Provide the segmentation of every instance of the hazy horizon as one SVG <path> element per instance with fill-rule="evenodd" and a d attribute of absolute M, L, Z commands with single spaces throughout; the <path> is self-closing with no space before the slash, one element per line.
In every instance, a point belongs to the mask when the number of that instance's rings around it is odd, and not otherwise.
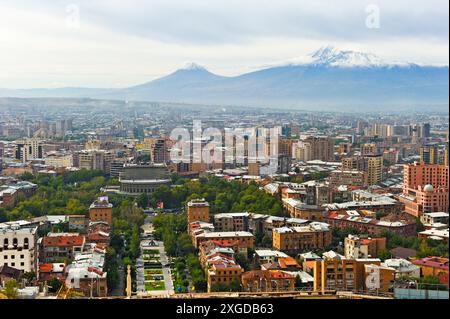
<path fill-rule="evenodd" d="M 25 0 L 11 2 L 0 0 L 2 18 L 0 22 L 0 56 L 1 60 L 0 88 L 16 89 L 69 87 L 120 88 L 144 83 L 169 74 L 189 62 L 200 64 L 213 73 L 225 76 L 234 76 L 307 55 L 323 46 L 332 45 L 340 49 L 368 52 L 386 60 L 436 65 L 448 64 L 449 49 L 448 40 L 448 2 L 443 0 L 424 1 L 378 1 L 374 7 L 371 1 L 342 1 L 339 6 L 333 1 L 309 2 L 288 0 L 280 4 L 273 1 L 181 1 L 90 1 L 82 0 L 71 3 L 64 1 L 41 1 L 37 3 Z"/>

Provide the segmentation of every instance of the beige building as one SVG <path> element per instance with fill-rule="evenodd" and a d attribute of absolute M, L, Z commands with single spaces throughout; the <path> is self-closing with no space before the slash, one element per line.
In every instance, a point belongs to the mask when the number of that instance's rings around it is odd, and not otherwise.
<path fill-rule="evenodd" d="M 45 164 L 48 165 L 52 166 L 55 168 L 68 167 L 72 167 L 73 165 L 73 158 L 72 154 L 65 154 L 53 153 L 48 155 L 43 159 L 45 160 Z"/>
<path fill-rule="evenodd" d="M 74 166 L 75 166 L 81 169 L 94 170 L 101 170 L 107 173 L 111 172 L 110 171 L 110 163 L 114 158 L 114 154 L 108 151 L 104 150 L 85 150 L 74 153 Z"/>
<path fill-rule="evenodd" d="M 303 142 L 310 144 L 311 150 L 311 160 L 320 160 L 326 162 L 330 162 L 334 161 L 334 141 L 332 138 L 324 136 L 308 136 Z"/>
<path fill-rule="evenodd" d="M 345 257 L 350 259 L 365 258 L 376 258 L 380 252 L 386 248 L 386 238 L 382 237 L 375 237 L 373 238 L 369 237 L 365 238 L 354 235 L 349 234 L 344 241 L 344 245 Z"/>
<path fill-rule="evenodd" d="M 356 156 L 342 159 L 342 170 L 347 171 L 355 170 L 358 171 L 362 171 L 364 174 L 364 181 L 366 185 L 375 185 L 381 182 L 382 180 L 383 159 L 382 155 L 376 154 L 374 155 Z"/>
<path fill-rule="evenodd" d="M 274 249 L 290 253 L 296 253 L 314 249 L 322 249 L 331 244 L 332 237 L 330 227 L 324 223 L 314 222 L 306 226 L 292 227 L 282 227 L 273 229 L 273 241 L 272 245 Z"/>
<path fill-rule="evenodd" d="M 24 221 L 18 221 L 16 222 L 9 222 L 0 224 L 0 264 L 9 266 L 25 272 L 37 272 L 37 256 L 38 252 L 37 247 L 37 226 Z"/>

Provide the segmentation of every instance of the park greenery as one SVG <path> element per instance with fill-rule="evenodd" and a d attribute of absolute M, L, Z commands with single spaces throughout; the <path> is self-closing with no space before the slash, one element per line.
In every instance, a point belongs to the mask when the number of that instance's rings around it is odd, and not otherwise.
<path fill-rule="evenodd" d="M 185 207 L 185 204 L 192 199 L 199 198 L 203 198 L 209 202 L 210 206 L 210 212 L 214 214 L 218 213 L 239 212 L 247 211 L 255 213 L 260 213 L 279 216 L 283 214 L 281 203 L 274 197 L 266 193 L 255 183 L 248 184 L 236 182 L 229 182 L 216 177 L 209 178 L 201 178 L 197 180 L 190 180 L 179 178 L 173 178 L 175 185 L 171 188 L 163 185 L 150 195 L 142 194 L 136 199 L 140 207 L 156 207 L 158 202 L 164 202 L 164 208 L 173 209 Z"/>
<path fill-rule="evenodd" d="M 81 170 L 73 172 L 68 172 L 55 177 L 45 174 L 34 175 L 30 173 L 24 173 L 20 178 L 25 181 L 29 181 L 37 185 L 36 193 L 28 198 L 21 196 L 16 207 L 6 207 L 0 208 L 0 222 L 25 219 L 47 215 L 71 215 L 75 214 L 86 215 L 92 202 L 98 197 L 104 195 L 100 190 L 104 185 L 117 185 L 117 179 L 109 178 L 100 170 Z M 113 205 L 113 223 L 110 246 L 107 251 L 105 261 L 105 268 L 108 273 L 108 287 L 111 289 L 115 288 L 121 279 L 118 272 L 118 264 L 131 265 L 133 275 L 135 272 L 134 261 L 140 254 L 140 241 L 139 237 L 140 227 L 144 224 L 145 215 L 133 197 L 118 195 L 109 195 L 109 200 Z M 43 229 L 39 235 L 44 235 L 50 231 L 69 231 L 62 225 L 55 225 L 50 229 Z"/>

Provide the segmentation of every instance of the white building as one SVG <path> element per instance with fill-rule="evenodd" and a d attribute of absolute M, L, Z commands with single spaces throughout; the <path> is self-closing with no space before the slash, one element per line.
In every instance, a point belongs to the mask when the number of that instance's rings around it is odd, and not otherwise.
<path fill-rule="evenodd" d="M 7 265 L 25 272 L 36 272 L 37 268 L 37 226 L 25 221 L 18 221 L 16 222 L 9 222 L 0 224 L 0 263 L 3 265 Z"/>
<path fill-rule="evenodd" d="M 420 267 L 412 263 L 405 259 L 399 258 L 395 259 L 388 259 L 384 261 L 381 265 L 387 267 L 394 268 L 396 273 L 396 277 L 405 277 L 420 278 Z"/>

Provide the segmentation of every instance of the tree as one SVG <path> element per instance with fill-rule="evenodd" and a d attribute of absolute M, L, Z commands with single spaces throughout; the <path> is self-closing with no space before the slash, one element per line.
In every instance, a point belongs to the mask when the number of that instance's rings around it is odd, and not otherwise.
<path fill-rule="evenodd" d="M 31 284 L 36 278 L 36 273 L 34 272 L 24 272 L 21 276 L 21 278 L 25 280 L 27 284 Z"/>
<path fill-rule="evenodd" d="M 17 299 L 18 297 L 18 284 L 16 280 L 14 279 L 9 279 L 11 280 L 7 280 L 2 291 L 3 294 L 9 299 Z"/>
<path fill-rule="evenodd" d="M 136 258 L 140 255 L 140 246 L 139 229 L 137 225 L 133 227 L 130 246 L 130 251 L 133 257 Z"/>
<path fill-rule="evenodd" d="M 34 179 L 34 175 L 32 173 L 28 172 L 24 172 L 19 178 L 24 181 L 32 181 Z"/>
<path fill-rule="evenodd" d="M 391 258 L 391 254 L 388 249 L 384 249 L 379 252 L 377 257 L 383 261 L 387 259 L 390 259 Z"/>
<path fill-rule="evenodd" d="M 302 283 L 301 278 L 299 274 L 297 274 L 295 278 L 295 287 L 298 288 L 302 286 Z"/>
<path fill-rule="evenodd" d="M 62 282 L 58 279 L 59 278 L 53 277 L 47 284 L 49 288 L 49 291 L 54 293 L 58 292 L 61 286 L 62 286 Z"/>
<path fill-rule="evenodd" d="M 139 207 L 144 208 L 144 209 L 148 207 L 150 200 L 147 194 L 146 193 L 142 193 L 137 197 L 136 202 L 137 203 Z"/>
<path fill-rule="evenodd" d="M 249 270 L 250 267 L 249 262 L 247 256 L 246 256 L 242 253 L 237 253 L 235 256 L 235 260 L 245 271 Z"/>
<path fill-rule="evenodd" d="M 272 240 L 269 235 L 265 234 L 263 238 L 262 239 L 261 243 L 263 247 L 271 247 L 272 245 Z"/>

